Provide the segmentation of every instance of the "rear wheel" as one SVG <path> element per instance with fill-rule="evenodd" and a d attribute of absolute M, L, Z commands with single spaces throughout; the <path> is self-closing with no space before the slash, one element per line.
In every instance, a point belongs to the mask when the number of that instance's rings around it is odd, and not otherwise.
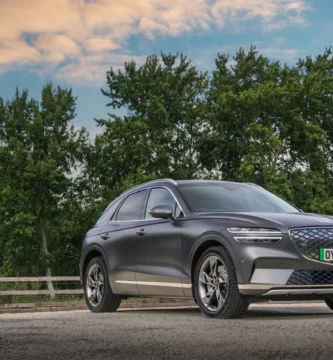
<path fill-rule="evenodd" d="M 247 309 L 249 305 L 247 298 L 239 292 L 235 268 L 232 260 L 226 249 L 221 246 L 216 246 L 205 251 L 201 256 L 197 264 L 195 272 L 194 284 L 195 296 L 202 313 L 209 317 L 216 318 L 236 318 L 241 316 Z"/>
<path fill-rule="evenodd" d="M 329 308 L 333 311 L 333 299 L 332 299 L 325 300 L 326 303 Z"/>
<path fill-rule="evenodd" d="M 121 297 L 113 293 L 110 286 L 106 265 L 102 257 L 96 257 L 90 261 L 86 269 L 84 279 L 84 289 L 85 299 L 88 306 L 91 311 L 96 312 L 112 312 L 116 311 L 119 307 L 121 302 Z"/>

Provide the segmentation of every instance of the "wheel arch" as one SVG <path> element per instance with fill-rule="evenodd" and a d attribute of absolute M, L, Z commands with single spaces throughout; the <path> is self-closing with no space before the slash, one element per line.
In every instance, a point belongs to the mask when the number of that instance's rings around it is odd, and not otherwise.
<path fill-rule="evenodd" d="M 98 244 L 92 244 L 88 247 L 87 247 L 82 257 L 81 266 L 81 279 L 83 283 L 84 277 L 84 276 L 87 266 L 91 260 L 97 257 L 101 257 L 104 259 L 107 269 L 109 275 L 109 267 L 107 259 L 103 250 Z M 109 279 L 109 281 L 111 287 L 111 283 Z"/>
<path fill-rule="evenodd" d="M 192 292 L 194 288 L 194 279 L 195 269 L 199 259 L 202 254 L 208 249 L 215 246 L 220 246 L 224 247 L 231 257 L 235 267 L 238 282 L 241 283 L 242 279 L 239 260 L 234 251 L 230 245 L 227 240 L 218 235 L 214 234 L 208 234 L 203 237 L 198 241 L 196 243 L 193 247 L 191 253 L 189 267 L 190 277 L 191 275 Z"/>

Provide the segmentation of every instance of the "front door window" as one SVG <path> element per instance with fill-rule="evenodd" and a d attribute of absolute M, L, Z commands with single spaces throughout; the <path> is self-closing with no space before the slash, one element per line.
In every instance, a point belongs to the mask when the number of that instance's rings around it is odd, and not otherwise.
<path fill-rule="evenodd" d="M 148 213 L 155 207 L 161 205 L 166 205 L 170 206 L 173 210 L 174 211 L 176 203 L 176 202 L 170 191 L 164 188 L 155 188 L 151 190 L 147 204 L 145 215 L 145 219 L 149 219 L 153 217 Z"/>

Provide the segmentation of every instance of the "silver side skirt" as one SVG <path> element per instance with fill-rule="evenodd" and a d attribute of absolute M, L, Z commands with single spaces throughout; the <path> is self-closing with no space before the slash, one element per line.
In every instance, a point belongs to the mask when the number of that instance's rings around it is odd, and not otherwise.
<path fill-rule="evenodd" d="M 174 283 L 160 282 L 156 282 L 138 281 L 131 281 L 121 280 L 117 280 L 116 283 L 125 284 L 141 285 L 154 286 L 169 287 L 186 288 L 190 288 L 193 286 L 190 284 Z"/>

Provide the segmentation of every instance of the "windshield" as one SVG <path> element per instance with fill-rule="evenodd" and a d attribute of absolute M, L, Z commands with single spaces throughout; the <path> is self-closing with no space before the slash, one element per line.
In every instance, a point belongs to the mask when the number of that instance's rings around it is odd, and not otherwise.
<path fill-rule="evenodd" d="M 179 185 L 179 189 L 184 199 L 191 211 L 198 213 L 203 212 L 264 212 L 287 213 L 294 213 L 300 211 L 280 198 L 258 186 L 248 184 L 232 183 L 220 183 L 211 183 L 187 184 Z"/>

